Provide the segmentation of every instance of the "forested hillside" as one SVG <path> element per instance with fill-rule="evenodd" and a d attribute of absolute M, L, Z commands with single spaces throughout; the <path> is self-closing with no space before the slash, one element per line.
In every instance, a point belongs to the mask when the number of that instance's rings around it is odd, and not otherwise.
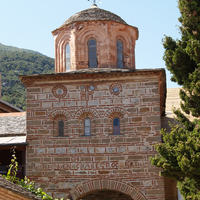
<path fill-rule="evenodd" d="M 15 106 L 24 110 L 26 110 L 26 92 L 24 87 L 21 83 L 18 77 L 18 75 L 27 75 L 36 74 L 53 73 L 54 71 L 54 59 L 50 58 L 46 56 L 37 54 L 37 52 L 35 53 L 31 52 L 33 53 L 22 52 L 18 51 L 18 48 L 16 48 L 16 51 L 13 51 L 13 47 L 8 47 L 8 49 L 6 50 L 0 50 L 0 70 L 2 86 L 2 99 L 7 102 L 10 103 Z"/>
<path fill-rule="evenodd" d="M 4 45 L 0 43 L 0 50 L 3 50 L 15 52 L 23 52 L 36 54 L 40 55 L 44 55 L 36 51 L 26 49 L 10 46 Z"/>

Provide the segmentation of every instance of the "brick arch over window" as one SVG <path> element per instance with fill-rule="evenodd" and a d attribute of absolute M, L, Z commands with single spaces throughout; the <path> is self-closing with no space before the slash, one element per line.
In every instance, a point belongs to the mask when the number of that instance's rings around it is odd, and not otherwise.
<path fill-rule="evenodd" d="M 79 132 L 80 136 L 87 136 L 86 132 L 85 131 L 85 121 L 86 119 L 90 119 L 90 134 L 88 135 L 95 135 L 96 133 L 96 128 L 97 120 L 99 117 L 99 113 L 94 109 L 90 108 L 86 108 L 84 109 L 79 109 L 75 114 L 75 120 L 76 118 L 79 122 L 79 124 L 77 128 L 79 129 Z"/>
<path fill-rule="evenodd" d="M 54 110 L 49 113 L 49 118 L 53 120 L 55 117 L 55 116 L 60 115 L 64 115 L 68 120 L 72 117 L 70 112 L 66 110 L 62 109 L 63 110 L 59 109 L 61 110 Z"/>
<path fill-rule="evenodd" d="M 103 51 L 107 51 L 106 50 L 104 47 L 102 50 L 102 46 L 99 44 L 104 44 L 105 46 L 106 40 L 106 33 L 104 29 L 98 26 L 94 25 L 89 25 L 88 27 L 84 29 L 77 33 L 76 38 L 77 38 L 76 42 L 77 52 L 79 52 L 78 55 L 79 64 L 78 69 L 87 68 L 88 68 L 89 55 L 88 54 L 88 43 L 90 39 L 95 39 L 96 41 L 96 51 L 97 55 L 98 67 L 99 67 L 102 65 L 103 59 L 106 60 L 101 56 L 103 55 Z M 85 53 L 80 53 L 83 52 Z"/>
<path fill-rule="evenodd" d="M 134 200 L 148 200 L 137 188 L 130 185 L 121 181 L 109 180 L 92 180 L 94 181 L 89 181 L 81 184 L 77 186 L 73 189 L 70 192 L 70 194 L 73 199 L 74 200 L 78 200 L 82 198 L 86 195 L 92 193 L 93 191 L 104 190 L 111 190 L 121 192 L 129 196 Z"/>
<path fill-rule="evenodd" d="M 89 117 L 91 120 L 99 118 L 99 114 L 97 110 L 90 108 L 86 108 L 84 109 L 79 109 L 75 114 L 75 118 L 81 120 L 82 120 L 87 117 Z"/>
<path fill-rule="evenodd" d="M 56 53 L 55 71 L 57 73 L 61 72 L 65 72 L 66 71 L 65 68 L 66 68 L 65 65 L 65 55 L 66 51 L 65 50 L 66 44 L 69 44 L 71 47 L 71 33 L 69 31 L 65 31 L 67 32 L 64 32 L 58 36 L 56 37 L 56 41 L 55 41 L 57 45 L 56 44 L 55 55 Z M 71 58 L 73 55 L 72 53 Z M 72 60 L 73 62 L 73 59 Z"/>
<path fill-rule="evenodd" d="M 104 125 L 106 126 L 104 127 L 107 127 L 108 133 L 109 135 L 113 135 L 115 131 L 114 130 L 114 119 L 118 118 L 119 120 L 119 125 L 120 123 L 118 134 L 125 134 L 125 131 L 126 123 L 128 120 L 128 115 L 126 110 L 122 108 L 118 107 L 113 107 L 115 108 L 112 108 L 106 111 L 104 115 L 105 116 L 103 117 L 108 119 L 108 123 Z"/>
<path fill-rule="evenodd" d="M 112 108 L 106 111 L 104 117 L 106 118 L 113 119 L 117 117 L 117 118 L 121 119 L 128 115 L 126 110 L 122 108 L 118 107 L 113 107 L 115 108 Z"/>
<path fill-rule="evenodd" d="M 53 125 L 52 127 L 53 131 L 53 136 L 55 137 L 59 136 L 57 137 L 64 137 L 68 135 L 68 122 L 71 117 L 70 111 L 69 113 L 68 111 L 63 109 L 64 110 L 54 110 L 50 112 L 49 117 L 51 121 L 52 119 Z M 59 125 L 59 121 L 62 121 L 63 123 L 63 131 L 60 132 Z M 63 132 L 62 133 L 62 134 L 59 133 Z"/>
<path fill-rule="evenodd" d="M 133 33 L 129 32 L 128 29 L 126 31 L 122 31 L 118 28 L 120 27 L 116 27 L 113 31 L 112 39 L 114 43 L 115 41 L 115 45 L 116 47 L 117 40 L 121 40 L 123 44 L 123 54 L 124 64 L 124 68 L 134 69 L 135 67 L 135 38 L 133 37 Z M 115 51 L 115 55 L 116 59 L 115 61 L 117 66 L 117 51 Z"/>

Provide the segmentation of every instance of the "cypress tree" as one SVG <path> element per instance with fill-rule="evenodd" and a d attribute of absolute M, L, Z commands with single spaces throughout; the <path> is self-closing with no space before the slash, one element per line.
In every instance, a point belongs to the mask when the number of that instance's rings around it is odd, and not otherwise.
<path fill-rule="evenodd" d="M 163 129 L 162 133 L 164 143 L 156 144 L 156 148 L 159 155 L 151 159 L 152 164 L 163 169 L 162 170 L 161 175 L 170 177 L 176 179 L 178 182 L 178 186 L 182 194 L 185 199 L 196 200 L 200 199 L 200 119 L 195 119 L 191 121 L 187 118 L 187 114 L 197 118 L 200 117 L 200 0 L 178 0 L 178 5 L 181 15 L 179 21 L 181 24 L 180 28 L 181 38 L 180 40 L 175 40 L 167 36 L 163 40 L 163 45 L 165 49 L 164 58 L 167 69 L 171 72 L 172 75 L 171 80 L 183 86 L 180 92 L 181 104 L 181 110 L 174 110 L 177 120 L 181 123 L 178 125 L 171 125 L 171 133 L 166 133 Z"/>

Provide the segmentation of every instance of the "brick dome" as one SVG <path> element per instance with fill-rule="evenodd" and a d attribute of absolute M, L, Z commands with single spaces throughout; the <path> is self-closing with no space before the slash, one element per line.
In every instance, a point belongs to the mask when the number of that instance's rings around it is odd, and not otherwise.
<path fill-rule="evenodd" d="M 60 28 L 75 22 L 92 21 L 112 21 L 122 23 L 127 25 L 127 23 L 117 15 L 111 12 L 107 11 L 103 9 L 101 9 L 94 4 L 90 8 L 79 12 L 70 17 L 68 20 L 66 20 Z"/>

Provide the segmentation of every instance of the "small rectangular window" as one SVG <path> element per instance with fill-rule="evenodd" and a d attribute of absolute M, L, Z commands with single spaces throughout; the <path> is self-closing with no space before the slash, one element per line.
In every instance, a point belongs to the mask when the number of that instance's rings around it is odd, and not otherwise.
<path fill-rule="evenodd" d="M 115 118 L 113 121 L 113 134 L 116 135 L 120 135 L 120 122 L 119 118 Z"/>
<path fill-rule="evenodd" d="M 58 136 L 63 137 L 64 135 L 64 121 L 63 120 L 59 120 L 58 123 Z"/>
<path fill-rule="evenodd" d="M 66 46 L 66 71 L 69 71 L 71 67 L 71 63 L 70 54 L 70 46 L 68 43 Z"/>
<path fill-rule="evenodd" d="M 89 68 L 98 68 L 97 59 L 96 40 L 92 39 L 90 39 L 88 45 L 89 62 Z"/>
<path fill-rule="evenodd" d="M 122 42 L 118 40 L 117 43 L 117 67 L 121 69 L 125 68 L 124 67 L 123 51 L 123 46 Z"/>
<path fill-rule="evenodd" d="M 84 122 L 84 133 L 86 136 L 90 136 L 91 134 L 91 120 L 88 118 L 86 118 Z"/>

